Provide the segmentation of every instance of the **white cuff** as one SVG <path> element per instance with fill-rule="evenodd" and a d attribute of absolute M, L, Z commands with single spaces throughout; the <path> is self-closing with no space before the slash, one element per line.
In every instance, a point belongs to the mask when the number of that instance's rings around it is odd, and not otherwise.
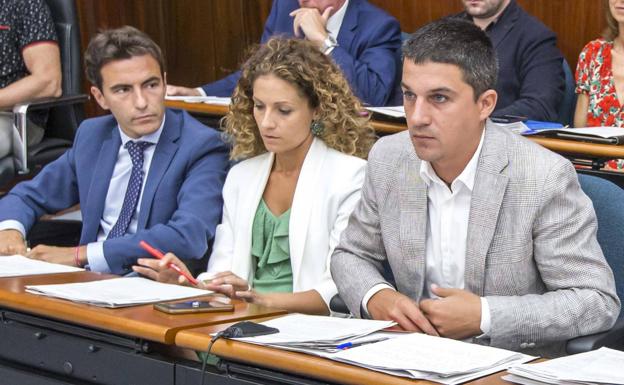
<path fill-rule="evenodd" d="M 24 226 L 19 221 L 13 220 L 5 220 L 1 222 L 0 223 L 0 231 L 5 230 L 15 230 L 19 231 L 22 235 L 23 238 L 26 239 L 26 232 Z"/>
<path fill-rule="evenodd" d="M 480 338 L 489 336 L 490 331 L 491 327 L 491 318 L 489 306 L 487 299 L 485 297 L 481 297 L 481 317 L 480 328 L 483 335 L 477 336 Z"/>
<path fill-rule="evenodd" d="M 109 266 L 104 256 L 103 246 L 103 242 L 95 242 L 87 244 L 87 258 L 90 270 L 95 272 L 110 273 L 111 271 Z"/>
<path fill-rule="evenodd" d="M 384 289 L 390 289 L 394 291 L 397 291 L 393 287 L 385 283 L 380 283 L 375 285 L 367 292 L 363 298 L 361 306 L 363 314 L 366 318 L 370 318 L 370 314 L 369 314 L 367 306 L 369 301 L 372 297 L 374 295 L 378 292 Z"/>
<path fill-rule="evenodd" d="M 200 94 L 201 96 L 206 97 L 207 97 L 207 95 L 202 87 L 198 87 L 194 89 L 197 90 Z"/>

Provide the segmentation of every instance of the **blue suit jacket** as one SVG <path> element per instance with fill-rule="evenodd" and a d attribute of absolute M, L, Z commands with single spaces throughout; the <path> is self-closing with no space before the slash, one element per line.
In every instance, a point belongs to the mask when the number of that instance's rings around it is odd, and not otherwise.
<path fill-rule="evenodd" d="M 498 96 L 498 101 L 493 116 L 510 115 L 524 116 L 536 120 L 555 121 L 558 117 L 558 107 L 563 96 L 564 86 L 564 76 L 562 64 L 563 58 L 561 51 L 556 47 L 556 35 L 538 20 L 523 10 L 516 2 L 512 0 L 503 12 L 496 23 L 486 29 L 496 51 L 499 63 L 499 71 L 496 89 Z M 470 18 L 464 12 L 463 17 Z"/>
<path fill-rule="evenodd" d="M 172 252 L 184 259 L 199 259 L 206 253 L 207 246 L 214 236 L 216 226 L 220 221 L 222 206 L 222 189 L 228 166 L 228 148 L 222 141 L 218 132 L 201 124 L 185 112 L 167 110 L 165 124 L 153 156 L 143 192 L 136 234 L 104 241 L 104 255 L 112 273 L 119 274 L 126 273 L 139 257 L 149 257 L 138 245 L 140 240 L 144 240 L 162 250 Z M 80 203 L 83 221 L 80 245 L 96 241 L 110 180 L 121 143 L 117 122 L 111 114 L 103 117 L 85 120 L 78 129 L 73 147 L 55 161 L 46 166 L 34 179 L 18 184 L 0 202 L 0 220 L 14 219 L 23 224 L 27 232 L 40 216 L 47 213 L 53 213 Z"/>
<path fill-rule="evenodd" d="M 381 106 L 396 102 L 394 98 L 399 85 L 400 73 L 400 55 L 401 37 L 399 22 L 387 13 L 363 0 L 350 0 L 337 38 L 338 46 L 333 49 L 331 56 L 342 70 L 356 96 L 369 105 Z M 294 38 L 293 25 L 293 17 L 289 16 L 290 12 L 299 8 L 298 0 L 274 0 L 272 8 L 264 28 L 261 43 L 265 42 L 271 37 L 277 35 Z M 240 76 L 238 71 L 220 80 L 202 87 L 207 95 L 230 97 Z"/>

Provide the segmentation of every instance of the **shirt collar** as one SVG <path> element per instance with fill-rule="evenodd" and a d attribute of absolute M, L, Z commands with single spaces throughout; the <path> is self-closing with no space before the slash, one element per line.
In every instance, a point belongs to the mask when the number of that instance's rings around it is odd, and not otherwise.
<path fill-rule="evenodd" d="M 118 124 L 118 128 L 123 146 L 129 141 L 143 141 L 152 143 L 157 144 L 162 133 L 166 118 L 166 114 L 163 114 L 163 119 L 159 128 L 159 129 L 154 132 L 135 139 L 130 137 L 124 133 L 120 126 Z"/>
<path fill-rule="evenodd" d="M 465 185 L 471 192 L 473 190 L 478 162 L 484 139 L 485 129 L 484 127 L 477 149 L 464 169 L 456 179 L 451 184 L 451 186 L 455 185 L 458 181 Z M 420 168 L 419 172 L 421 177 L 427 186 L 429 188 L 432 182 L 446 186 L 446 183 L 441 180 L 431 165 L 431 163 L 423 160 L 420 164 Z"/>
<path fill-rule="evenodd" d="M 342 6 L 328 19 L 326 27 L 327 30 L 332 37 L 337 38 L 339 32 L 350 0 L 346 0 Z"/>

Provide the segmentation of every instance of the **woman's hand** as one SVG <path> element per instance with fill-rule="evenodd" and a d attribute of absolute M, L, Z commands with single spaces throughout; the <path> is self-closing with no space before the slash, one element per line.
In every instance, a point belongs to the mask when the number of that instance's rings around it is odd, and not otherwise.
<path fill-rule="evenodd" d="M 208 290 L 212 290 L 216 292 L 224 294 L 233 299 L 246 299 L 238 296 L 239 293 L 245 293 L 253 291 L 246 280 L 229 271 L 217 273 L 212 279 L 203 282 Z"/>
<path fill-rule="evenodd" d="M 191 273 L 183 262 L 172 253 L 167 253 L 163 259 L 147 258 L 139 258 L 137 261 L 138 265 L 132 266 L 132 270 L 144 276 L 159 282 L 184 285 L 189 286 L 191 285 L 188 280 L 173 269 L 172 269 L 167 266 L 171 263 L 177 266 L 191 276 Z M 202 283 L 200 283 L 199 288 L 206 289 Z"/>

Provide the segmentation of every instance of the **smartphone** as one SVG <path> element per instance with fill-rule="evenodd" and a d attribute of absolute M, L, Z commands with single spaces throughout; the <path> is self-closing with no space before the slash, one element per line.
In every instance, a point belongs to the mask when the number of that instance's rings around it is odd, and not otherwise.
<path fill-rule="evenodd" d="M 234 311 L 234 305 L 230 303 L 225 303 L 217 301 L 185 301 L 181 302 L 157 303 L 153 305 L 154 309 L 170 314 L 187 314 L 192 313 L 215 312 Z"/>

